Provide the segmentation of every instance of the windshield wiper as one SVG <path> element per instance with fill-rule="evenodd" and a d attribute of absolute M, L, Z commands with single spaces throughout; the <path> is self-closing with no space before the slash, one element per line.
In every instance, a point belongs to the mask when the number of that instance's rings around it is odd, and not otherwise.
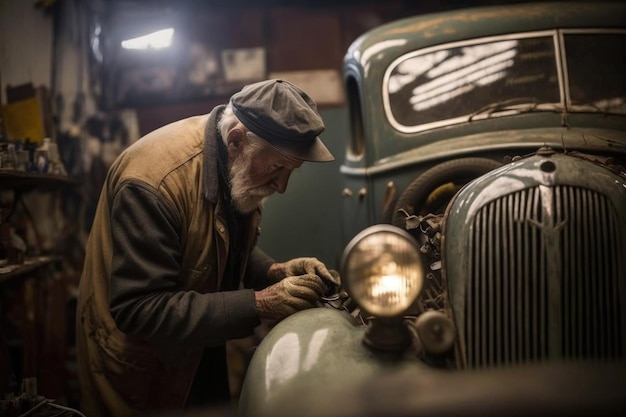
<path fill-rule="evenodd" d="M 619 109 L 625 107 L 624 100 L 623 98 L 616 98 L 612 99 L 607 99 L 596 102 L 591 102 L 576 100 L 571 100 L 571 107 L 585 107 L 585 112 L 600 113 L 606 116 L 606 115 L 610 114 L 612 109 Z"/>
<path fill-rule="evenodd" d="M 485 118 L 489 118 L 493 113 L 505 111 L 513 111 L 517 114 L 528 113 L 536 110 L 539 111 L 543 111 L 548 110 L 556 112 L 563 112 L 561 106 L 547 103 L 541 103 L 537 100 L 533 98 L 516 98 L 492 103 L 491 103 L 475 111 L 468 116 L 468 121 L 472 121 L 477 116 L 485 116 Z M 550 108 L 540 107 L 538 106 L 550 105 Z"/>

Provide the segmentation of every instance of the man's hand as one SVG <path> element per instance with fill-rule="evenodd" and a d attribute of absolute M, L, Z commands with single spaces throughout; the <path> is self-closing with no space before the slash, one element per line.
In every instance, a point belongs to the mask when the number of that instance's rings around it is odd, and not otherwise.
<path fill-rule="evenodd" d="M 257 310 L 261 319 L 272 321 L 278 321 L 298 311 L 309 308 L 315 307 L 316 303 L 323 294 L 326 288 L 320 277 L 315 274 L 305 274 L 298 276 L 288 276 L 277 283 L 255 293 L 255 300 Z"/>
<path fill-rule="evenodd" d="M 282 263 L 276 263 L 271 266 L 268 273 L 271 279 L 277 281 L 286 277 L 307 274 L 312 274 L 316 275 L 332 286 L 340 287 L 340 280 L 339 275 L 336 271 L 328 269 L 324 263 L 313 257 L 301 257 Z"/>

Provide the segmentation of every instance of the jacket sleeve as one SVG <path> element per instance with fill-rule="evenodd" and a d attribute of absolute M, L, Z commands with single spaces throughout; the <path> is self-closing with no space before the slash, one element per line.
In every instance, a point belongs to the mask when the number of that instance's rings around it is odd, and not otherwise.
<path fill-rule="evenodd" d="M 167 345 L 184 344 L 188 347 L 201 347 L 221 344 L 230 339 L 248 336 L 260 322 L 255 306 L 253 291 L 249 289 L 205 294 L 180 289 L 180 276 L 183 244 L 180 232 L 183 223 L 171 207 L 167 205 L 154 189 L 142 183 L 126 183 L 114 194 L 111 209 L 111 219 L 113 254 L 110 282 L 110 312 L 119 329 L 127 334 L 144 338 L 149 341 Z"/>
<path fill-rule="evenodd" d="M 275 261 L 275 260 L 258 247 L 255 247 L 250 254 L 244 278 L 244 284 L 246 288 L 253 288 L 251 289 L 259 290 L 275 283 L 276 282 L 268 278 L 268 271 L 270 267 Z"/>

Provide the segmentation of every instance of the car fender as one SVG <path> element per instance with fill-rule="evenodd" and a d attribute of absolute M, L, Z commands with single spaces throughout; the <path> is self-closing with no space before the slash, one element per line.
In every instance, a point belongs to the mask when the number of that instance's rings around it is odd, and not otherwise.
<path fill-rule="evenodd" d="M 371 350 L 362 343 L 366 327 L 348 313 L 330 308 L 314 308 L 296 313 L 276 325 L 259 344 L 249 365 L 239 401 L 237 416 L 279 415 L 285 403 L 302 402 L 303 408 L 308 406 L 302 393 L 330 393 L 355 387 L 376 376 L 407 369 L 426 369 L 425 365 L 416 359 L 396 358 Z M 324 395 L 319 395 L 322 401 Z"/>

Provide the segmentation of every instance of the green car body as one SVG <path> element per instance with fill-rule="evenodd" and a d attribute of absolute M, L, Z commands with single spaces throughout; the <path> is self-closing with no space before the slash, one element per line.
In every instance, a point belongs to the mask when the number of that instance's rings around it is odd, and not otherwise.
<path fill-rule="evenodd" d="M 626 407 L 621 394 L 626 383 L 626 68 L 626 6 L 618 2 L 558 2 L 475 8 L 411 17 L 370 30 L 354 42 L 344 58 L 344 77 L 351 131 L 340 173 L 343 182 L 342 235 L 353 237 L 344 253 L 343 261 L 370 231 L 395 233 L 414 242 L 423 276 L 421 293 L 405 312 L 394 317 L 376 317 L 352 290 L 369 278 L 342 267 L 342 281 L 347 292 L 324 299 L 319 308 L 298 312 L 275 326 L 259 345 L 249 365 L 238 407 L 238 415 L 369 416 L 450 415 L 611 415 Z"/>

